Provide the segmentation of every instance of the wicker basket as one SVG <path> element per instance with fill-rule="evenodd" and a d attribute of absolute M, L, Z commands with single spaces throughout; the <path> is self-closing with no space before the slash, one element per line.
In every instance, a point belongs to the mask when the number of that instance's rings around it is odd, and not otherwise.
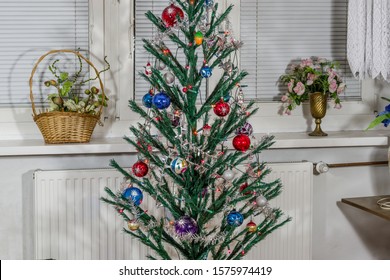
<path fill-rule="evenodd" d="M 33 77 L 40 62 L 47 56 L 56 53 L 72 53 L 83 60 L 94 69 L 100 84 L 100 89 L 104 101 L 105 96 L 103 84 L 98 71 L 94 65 L 86 58 L 78 52 L 71 50 L 52 50 L 40 57 L 32 70 L 29 82 L 30 90 L 30 97 L 32 104 L 33 118 L 41 132 L 43 136 L 45 143 L 49 144 L 72 143 L 84 143 L 89 142 L 94 129 L 100 118 L 103 108 L 102 103 L 95 115 L 84 113 L 55 111 L 51 112 L 43 112 L 38 114 L 35 107 L 33 91 L 32 92 Z"/>

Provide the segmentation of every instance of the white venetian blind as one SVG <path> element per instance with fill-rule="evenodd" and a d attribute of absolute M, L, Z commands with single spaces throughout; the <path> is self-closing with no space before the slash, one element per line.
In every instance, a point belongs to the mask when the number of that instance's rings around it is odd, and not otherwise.
<path fill-rule="evenodd" d="M 240 0 L 240 27 L 241 39 L 244 43 L 241 53 L 241 68 L 250 73 L 243 82 L 249 86 L 244 93 L 249 97 L 264 101 L 271 101 L 280 100 L 280 96 L 285 93 L 286 88 L 281 86 L 277 83 L 280 75 L 284 74 L 289 65 L 295 60 L 312 56 L 319 56 L 340 62 L 340 67 L 347 89 L 341 98 L 348 99 L 360 99 L 360 82 L 353 78 L 348 65 L 346 52 L 347 42 L 347 10 L 348 0 Z"/>
<path fill-rule="evenodd" d="M 0 0 L 0 105 L 30 104 L 28 82 L 32 68 L 39 57 L 49 50 L 56 49 L 88 50 L 89 46 L 89 34 L 88 30 L 89 22 L 89 18 L 88 0 L 12 0 Z M 46 95 L 42 94 L 35 102 L 43 102 Z M 73 59 L 73 64 L 78 61 Z M 38 76 L 37 79 L 43 78 Z"/>
<path fill-rule="evenodd" d="M 144 49 L 142 39 L 152 40 L 157 34 L 157 30 L 150 21 L 146 18 L 145 13 L 150 10 L 157 16 L 161 16 L 163 9 L 170 3 L 167 1 L 149 0 L 151 1 L 135 1 L 135 96 L 135 100 L 140 101 L 145 94 L 149 91 L 150 87 L 149 83 L 141 77 L 138 73 L 144 71 L 147 62 L 150 62 L 154 67 L 154 58 Z"/>

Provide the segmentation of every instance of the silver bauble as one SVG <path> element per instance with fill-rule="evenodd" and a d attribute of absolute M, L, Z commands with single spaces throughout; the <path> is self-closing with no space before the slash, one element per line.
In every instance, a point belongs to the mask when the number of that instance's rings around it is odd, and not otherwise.
<path fill-rule="evenodd" d="M 223 173 L 222 177 L 227 181 L 230 181 L 234 179 L 235 175 L 235 173 L 231 170 L 227 170 Z"/>
<path fill-rule="evenodd" d="M 268 202 L 266 198 L 262 195 L 259 195 L 256 199 L 256 204 L 258 207 L 262 207 L 266 206 Z"/>
<path fill-rule="evenodd" d="M 167 84 L 172 84 L 175 80 L 175 76 L 170 72 L 168 72 L 164 74 L 164 79 Z"/>
<path fill-rule="evenodd" d="M 166 66 L 162 61 L 158 61 L 157 64 L 157 69 L 159 70 L 163 70 L 167 67 Z"/>

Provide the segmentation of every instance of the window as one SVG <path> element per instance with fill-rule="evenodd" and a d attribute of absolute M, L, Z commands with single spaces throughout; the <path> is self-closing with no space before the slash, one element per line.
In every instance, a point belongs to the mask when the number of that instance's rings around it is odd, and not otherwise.
<path fill-rule="evenodd" d="M 246 70 L 250 73 L 244 82 L 249 85 L 245 92 L 248 97 L 257 99 L 261 101 L 279 101 L 281 96 L 286 90 L 277 84 L 278 79 L 286 70 L 289 64 L 298 59 L 316 56 L 338 61 L 347 87 L 344 100 L 361 100 L 361 83 L 353 78 L 348 65 L 346 52 L 347 40 L 347 16 L 348 0 L 342 0 L 249 0 L 240 0 L 240 26 L 241 40 L 245 43 L 241 53 L 241 68 Z"/>
<path fill-rule="evenodd" d="M 29 105 L 30 101 L 28 95 L 28 82 L 32 68 L 39 57 L 47 51 L 51 49 L 74 49 L 89 50 L 89 13 L 88 0 L 75 0 L 71 1 L 55 0 L 23 1 L 19 1 L 0 0 L 0 54 L 1 58 L 0 71 L 0 105 L 5 106 L 11 106 Z M 43 103 L 45 94 L 43 94 L 41 100 L 35 100 Z"/>

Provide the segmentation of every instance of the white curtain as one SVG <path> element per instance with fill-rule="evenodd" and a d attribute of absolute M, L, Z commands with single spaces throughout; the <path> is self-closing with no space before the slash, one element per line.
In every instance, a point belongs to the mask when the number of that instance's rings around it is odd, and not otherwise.
<path fill-rule="evenodd" d="M 351 70 L 355 77 L 359 79 L 370 78 L 382 78 L 390 83 L 390 0 L 349 0 L 348 13 L 348 30 L 347 55 Z"/>

